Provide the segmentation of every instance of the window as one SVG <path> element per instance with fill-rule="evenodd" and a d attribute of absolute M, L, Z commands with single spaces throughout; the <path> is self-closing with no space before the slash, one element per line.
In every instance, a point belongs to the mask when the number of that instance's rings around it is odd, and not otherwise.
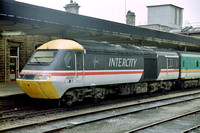
<path fill-rule="evenodd" d="M 183 25 L 182 24 L 181 21 L 182 23 L 182 9 L 180 9 L 179 12 L 179 26 Z"/>
<path fill-rule="evenodd" d="M 64 62 L 65 66 L 66 69 L 71 70 L 73 66 L 72 63 L 72 57 L 73 59 L 72 54 L 71 52 L 67 52 L 64 58 Z"/>
<path fill-rule="evenodd" d="M 168 67 L 173 67 L 173 59 L 168 59 Z"/>
<path fill-rule="evenodd" d="M 185 67 L 185 61 L 183 59 L 183 67 Z"/>
<path fill-rule="evenodd" d="M 82 53 L 81 52 L 77 52 L 76 55 L 77 69 L 78 70 L 82 70 L 83 68 L 83 60 Z"/>
<path fill-rule="evenodd" d="M 180 66 L 179 65 L 178 59 L 176 62 L 176 67 Z"/>
<path fill-rule="evenodd" d="M 10 50 L 10 56 L 18 56 L 17 53 L 17 47 L 11 47 Z"/>
<path fill-rule="evenodd" d="M 176 26 L 177 22 L 177 8 L 175 8 L 175 12 L 174 23 Z"/>
<path fill-rule="evenodd" d="M 200 61 L 196 60 L 196 66 L 199 67 L 199 62 Z"/>
<path fill-rule="evenodd" d="M 33 63 L 50 63 L 54 60 L 55 54 L 56 56 L 57 51 L 36 51 L 32 58 L 31 58 L 30 62 Z"/>

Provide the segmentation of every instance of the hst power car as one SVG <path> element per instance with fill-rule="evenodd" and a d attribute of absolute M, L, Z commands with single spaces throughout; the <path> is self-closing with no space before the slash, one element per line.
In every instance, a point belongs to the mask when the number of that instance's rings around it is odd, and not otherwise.
<path fill-rule="evenodd" d="M 126 95 L 130 94 L 149 93 L 161 90 L 162 91 L 169 90 L 173 88 L 186 88 L 200 85 L 200 68 L 199 64 L 200 60 L 200 54 L 196 53 L 178 52 L 174 51 L 153 49 L 133 46 L 101 43 L 93 41 L 77 40 L 58 39 L 46 43 L 40 46 L 33 54 L 21 72 L 21 78 L 16 80 L 24 92 L 32 98 L 45 99 L 61 99 L 61 101 L 70 104 L 76 101 L 81 101 L 85 98 L 103 99 L 106 95 L 111 94 Z"/>

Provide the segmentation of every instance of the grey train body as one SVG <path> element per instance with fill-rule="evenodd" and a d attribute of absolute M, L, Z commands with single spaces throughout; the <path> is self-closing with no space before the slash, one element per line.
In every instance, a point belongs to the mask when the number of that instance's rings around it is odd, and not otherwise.
<path fill-rule="evenodd" d="M 64 101 L 68 101 L 69 104 L 75 101 L 81 101 L 87 97 L 92 97 L 96 99 L 102 99 L 108 94 L 112 94 L 125 95 L 129 94 L 150 93 L 160 90 L 162 91 L 169 90 L 176 87 L 180 87 L 180 83 L 182 79 L 180 78 L 181 68 L 181 52 L 172 51 L 166 50 L 152 49 L 148 48 L 124 45 L 105 44 L 103 43 L 91 41 L 77 40 L 76 43 L 80 44 L 84 48 L 79 50 L 74 48 L 68 49 L 39 49 L 35 51 L 37 52 L 42 50 L 44 51 L 55 50 L 56 52 L 55 56 L 52 62 L 45 64 L 35 63 L 31 63 L 31 59 L 34 58 L 34 54 L 24 68 L 22 72 L 23 77 L 22 80 L 31 80 L 31 72 L 35 73 L 36 75 L 40 72 L 44 73 L 45 71 L 50 75 L 55 75 L 51 81 L 55 87 L 58 94 L 60 98 Z M 27 78 L 29 75 L 29 79 Z"/>

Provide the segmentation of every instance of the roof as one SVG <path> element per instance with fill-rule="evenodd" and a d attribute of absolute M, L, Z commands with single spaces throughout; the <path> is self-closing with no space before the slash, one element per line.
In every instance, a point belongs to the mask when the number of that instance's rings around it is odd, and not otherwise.
<path fill-rule="evenodd" d="M 186 36 L 153 30 L 148 29 L 124 24 L 105 20 L 86 16 L 75 14 L 65 12 L 32 5 L 14 1 L 2 0 L 0 2 L 0 32 L 3 31 L 21 30 L 28 34 L 34 34 L 41 35 L 39 34 L 55 35 L 59 35 L 65 38 L 84 39 L 89 40 L 106 41 L 111 43 L 126 44 L 142 45 L 149 46 L 153 46 L 165 48 L 171 47 L 175 48 L 187 46 L 195 50 L 198 48 L 200 49 L 200 39 L 193 38 Z"/>
<path fill-rule="evenodd" d="M 130 46 L 126 45 L 112 44 L 104 43 L 95 41 L 83 40 L 75 40 L 82 45 L 87 52 L 98 52 L 105 53 L 103 52 L 110 53 L 118 53 L 133 54 L 142 54 L 141 49 L 140 51 L 140 47 L 138 47 L 131 45 Z"/>
<path fill-rule="evenodd" d="M 102 53 L 117 54 L 117 55 L 122 54 L 131 54 L 131 56 L 136 55 L 140 55 L 150 58 L 156 57 L 156 54 L 154 50 L 150 48 L 140 47 L 139 47 L 132 45 L 127 45 L 111 44 L 105 43 L 93 41 L 85 40 L 75 40 L 78 42 L 83 46 L 87 53 L 94 53 L 94 51 L 97 55 L 97 53 L 101 53 L 102 55 Z"/>
<path fill-rule="evenodd" d="M 157 5 L 147 6 L 147 8 L 156 7 L 168 6 L 172 6 L 177 8 L 184 9 L 184 8 L 171 4 L 164 4 L 162 5 Z"/>
<path fill-rule="evenodd" d="M 42 45 L 38 48 L 36 49 L 69 49 L 80 50 L 84 50 L 84 48 L 78 43 L 76 41 L 63 39 L 56 39 L 58 40 L 53 40 L 46 43 Z"/>

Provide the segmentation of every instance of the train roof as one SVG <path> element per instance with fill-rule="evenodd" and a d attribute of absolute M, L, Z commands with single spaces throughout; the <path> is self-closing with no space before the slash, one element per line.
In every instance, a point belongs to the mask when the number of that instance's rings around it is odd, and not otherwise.
<path fill-rule="evenodd" d="M 119 54 L 117 53 L 124 54 L 122 53 L 127 54 L 143 54 L 143 53 L 140 47 L 135 46 L 131 45 L 122 45 L 114 44 L 110 44 L 99 42 L 94 41 L 82 40 L 75 40 L 78 42 L 82 45 L 87 52 L 105 52 L 114 53 Z"/>
<path fill-rule="evenodd" d="M 180 56 L 185 57 L 200 57 L 200 53 L 198 52 L 191 52 L 181 51 L 176 52 L 180 54 Z"/>
<path fill-rule="evenodd" d="M 104 53 L 121 54 L 125 54 L 142 55 L 152 57 L 154 57 L 156 54 L 154 50 L 150 48 L 140 47 L 132 45 L 125 45 L 111 44 L 94 41 L 86 40 L 80 40 L 62 39 L 56 39 L 58 40 L 53 40 L 46 43 L 42 45 L 38 48 L 37 48 L 38 50 L 43 49 L 62 49 L 79 50 L 85 50 L 88 52 L 86 53 L 93 52 L 97 53 L 99 52 Z"/>
<path fill-rule="evenodd" d="M 80 44 L 75 41 L 66 39 L 56 39 L 58 40 L 53 40 L 46 43 L 37 48 L 38 49 L 71 49 L 84 50 L 84 49 Z"/>

